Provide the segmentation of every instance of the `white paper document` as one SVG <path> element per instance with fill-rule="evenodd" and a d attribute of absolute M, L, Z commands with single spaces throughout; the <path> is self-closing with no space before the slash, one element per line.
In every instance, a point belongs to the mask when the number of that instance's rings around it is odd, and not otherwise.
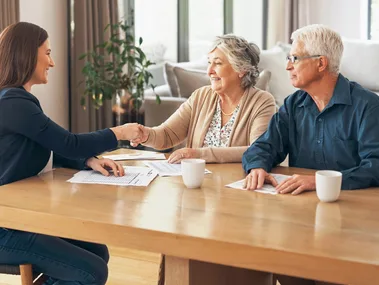
<path fill-rule="evenodd" d="M 144 164 L 153 169 L 157 171 L 160 176 L 181 176 L 182 174 L 181 168 L 181 164 L 171 164 L 166 160 L 164 161 L 148 161 L 144 162 Z M 205 170 L 205 174 L 208 174 L 212 172 L 206 169 Z"/>
<path fill-rule="evenodd" d="M 110 176 L 105 176 L 98 172 L 93 170 L 84 170 L 77 173 L 70 179 L 66 182 L 77 183 L 100 184 L 114 185 L 123 186 L 148 186 L 153 179 L 157 176 L 158 172 L 153 169 L 146 167 L 124 166 L 125 172 L 124 176 L 117 177 L 111 174 Z"/>
<path fill-rule="evenodd" d="M 137 153 L 126 154 L 108 155 L 102 156 L 105 158 L 111 159 L 115 161 L 126 160 L 164 160 L 166 159 L 164 154 L 162 153 L 141 152 L 135 152 Z"/>
<path fill-rule="evenodd" d="M 268 194 L 276 195 L 277 193 L 275 187 L 270 184 L 264 184 L 262 188 L 254 191 L 257 192 Z M 244 179 L 237 181 L 227 185 L 225 186 L 228 187 L 242 190 L 246 190 L 247 189 L 243 188 L 245 179 Z M 278 183 L 279 184 L 283 181 L 290 177 L 290 176 L 279 174 L 270 173 L 276 180 Z"/>

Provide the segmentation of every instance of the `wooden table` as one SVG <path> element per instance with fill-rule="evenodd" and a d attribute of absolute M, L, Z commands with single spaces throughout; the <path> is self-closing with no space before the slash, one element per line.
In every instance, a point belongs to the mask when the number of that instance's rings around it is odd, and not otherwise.
<path fill-rule="evenodd" d="M 168 284 L 172 284 L 170 275 L 181 276 L 181 280 L 173 284 L 189 284 L 189 260 L 193 260 L 304 277 L 345 284 L 374 284 L 379 281 L 379 190 L 344 191 L 337 203 L 320 203 L 313 191 L 298 196 L 284 195 L 270 195 L 227 188 L 224 185 L 243 178 L 244 174 L 240 164 L 210 164 L 206 167 L 214 173 L 207 175 L 201 189 L 186 189 L 180 177 L 157 177 L 149 187 L 121 187 L 101 185 L 73 184 L 64 182 L 74 174 L 76 170 L 62 169 L 0 187 L 0 225 L 5 227 L 96 242 L 110 245 L 167 254 L 169 262 L 179 264 L 179 271 L 168 272 Z M 272 172 L 287 174 L 298 173 L 313 173 L 309 170 L 279 167 Z"/>

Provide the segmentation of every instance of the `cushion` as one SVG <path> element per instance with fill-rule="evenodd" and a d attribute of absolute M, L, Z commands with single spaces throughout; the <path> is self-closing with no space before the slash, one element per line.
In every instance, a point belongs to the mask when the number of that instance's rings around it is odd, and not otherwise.
<path fill-rule="evenodd" d="M 287 43 L 281 42 L 280 41 L 276 43 L 276 46 L 280 47 L 286 54 L 287 55 L 289 55 L 292 45 Z"/>
<path fill-rule="evenodd" d="M 179 97 L 189 98 L 193 92 L 197 89 L 210 84 L 210 80 L 208 75 L 206 71 L 202 70 L 192 69 L 188 69 L 177 66 L 173 68 L 173 70 L 177 81 Z"/>
<path fill-rule="evenodd" d="M 269 91 L 274 97 L 279 107 L 283 104 L 285 98 L 293 93 L 298 89 L 292 86 L 286 66 L 287 62 L 286 61 L 287 52 L 278 46 L 276 46 L 269 50 L 262 50 L 260 56 L 260 61 L 259 66 L 260 70 L 267 70 L 271 72 L 271 79 L 269 85 Z"/>
<path fill-rule="evenodd" d="M 176 78 L 174 72 L 174 67 L 180 67 L 184 68 L 193 69 L 206 70 L 208 65 L 206 59 L 201 59 L 203 60 L 192 62 L 170 63 L 166 62 L 164 65 L 164 75 L 166 82 L 169 86 L 171 93 L 172 97 L 178 97 L 179 95 L 179 89 Z"/>
<path fill-rule="evenodd" d="M 259 77 L 255 85 L 255 87 L 261 89 L 261 90 L 270 91 L 269 86 L 270 81 L 271 77 L 271 72 L 267 70 L 262 70 L 260 73 Z"/>
<path fill-rule="evenodd" d="M 210 84 L 210 80 L 208 76 L 206 71 L 193 69 L 187 69 L 180 67 L 176 66 L 173 70 L 176 77 L 179 88 L 179 96 L 187 98 L 191 96 L 192 93 L 197 89 Z M 269 83 L 271 74 L 268 70 L 263 70 L 260 74 L 257 82 L 255 86 L 260 89 L 268 91 Z"/>
<path fill-rule="evenodd" d="M 342 58 L 340 72 L 346 77 L 350 80 L 357 82 L 364 87 L 371 90 L 379 91 L 379 41 L 365 40 L 361 40 L 343 39 L 344 47 L 343 57 Z"/>

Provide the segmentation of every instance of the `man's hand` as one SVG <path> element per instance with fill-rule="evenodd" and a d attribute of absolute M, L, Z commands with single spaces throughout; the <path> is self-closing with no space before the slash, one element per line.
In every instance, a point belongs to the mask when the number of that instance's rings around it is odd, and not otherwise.
<path fill-rule="evenodd" d="M 90 158 L 86 161 L 86 165 L 94 170 L 99 172 L 103 174 L 104 176 L 108 176 L 110 175 L 109 170 L 111 169 L 113 172 L 114 176 L 124 176 L 124 169 L 122 165 L 110 159 L 102 158 L 104 159 L 98 159 L 94 157 L 91 158 Z"/>
<path fill-rule="evenodd" d="M 274 177 L 267 173 L 264 169 L 260 168 L 256 169 L 252 169 L 248 175 L 246 176 L 244 184 L 244 188 L 248 190 L 254 190 L 262 188 L 262 187 L 265 182 L 271 184 L 272 184 L 275 188 L 278 184 Z"/>
<path fill-rule="evenodd" d="M 129 141 L 135 140 L 139 140 L 143 135 L 143 126 L 140 125 L 136 123 L 130 123 L 115 127 L 110 129 L 115 133 L 117 140 L 131 140 Z"/>
<path fill-rule="evenodd" d="M 197 150 L 192 148 L 183 148 L 173 152 L 169 157 L 168 160 L 168 162 L 173 164 L 176 163 L 180 163 L 182 159 L 193 158 L 199 158 L 199 154 Z"/>
<path fill-rule="evenodd" d="M 140 137 L 133 140 L 131 140 L 131 146 L 136 147 L 140 144 L 146 142 L 148 140 L 149 136 L 149 130 L 150 128 L 140 125 L 141 135 Z"/>
<path fill-rule="evenodd" d="M 279 184 L 276 188 L 278 193 L 283 194 L 291 193 L 292 195 L 296 195 L 301 193 L 305 191 L 314 191 L 316 188 L 315 176 L 313 175 L 294 175 Z"/>

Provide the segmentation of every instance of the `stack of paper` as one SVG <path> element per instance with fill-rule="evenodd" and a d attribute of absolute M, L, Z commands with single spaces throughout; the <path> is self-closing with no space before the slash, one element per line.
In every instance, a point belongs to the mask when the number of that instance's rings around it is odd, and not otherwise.
<path fill-rule="evenodd" d="M 127 154 L 109 155 L 102 156 L 105 158 L 111 159 L 116 161 L 123 160 L 164 160 L 166 159 L 164 154 L 163 153 L 145 152 L 137 152 L 135 153 Z"/>
<path fill-rule="evenodd" d="M 254 191 L 262 193 L 275 195 L 277 194 L 276 189 L 275 187 L 270 184 L 264 184 L 262 188 Z M 244 187 L 245 178 L 241 180 L 237 181 L 227 185 L 225 186 L 228 187 L 243 190 L 247 190 Z M 276 180 L 278 183 L 279 184 L 283 181 L 290 177 L 290 176 L 279 174 L 270 173 Z"/>
<path fill-rule="evenodd" d="M 66 182 L 77 183 L 102 184 L 112 185 L 127 186 L 148 186 L 152 180 L 156 177 L 158 173 L 153 169 L 146 167 L 124 166 L 125 171 L 125 175 L 119 177 L 112 174 L 109 176 L 105 176 L 98 172 L 93 170 L 84 170 L 77 173 L 70 179 Z"/>
<path fill-rule="evenodd" d="M 146 165 L 153 169 L 157 171 L 160 176 L 181 176 L 182 174 L 181 168 L 181 164 L 171 164 L 166 160 L 164 161 L 148 161 L 144 162 L 145 164 Z M 205 174 L 208 174 L 212 172 L 206 169 L 205 170 Z"/>

